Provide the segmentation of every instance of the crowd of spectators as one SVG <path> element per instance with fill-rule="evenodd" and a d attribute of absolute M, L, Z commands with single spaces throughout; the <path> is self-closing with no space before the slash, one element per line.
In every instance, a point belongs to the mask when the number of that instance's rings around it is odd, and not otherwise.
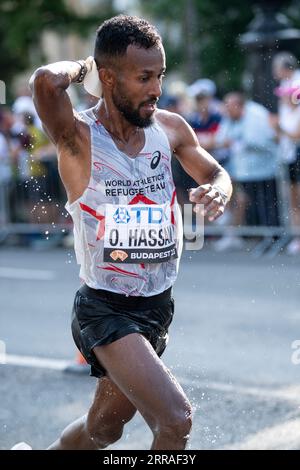
<path fill-rule="evenodd" d="M 201 146 L 212 154 L 230 173 L 234 187 L 234 193 L 229 209 L 222 222 L 227 226 L 258 225 L 273 227 L 283 223 L 279 188 L 283 183 L 287 186 L 289 197 L 289 224 L 300 228 L 300 72 L 296 58 L 290 52 L 280 52 L 273 59 L 273 74 L 279 85 L 274 91 L 278 98 L 278 114 L 272 114 L 264 106 L 249 99 L 239 90 L 233 90 L 220 99 L 215 83 L 211 79 L 201 78 L 189 86 L 184 84 L 176 87 L 172 82 L 163 93 L 161 107 L 183 115 L 194 130 Z M 66 221 L 65 204 L 66 196 L 59 178 L 55 148 L 44 133 L 28 90 L 22 90 L 11 107 L 0 105 L 0 227 L 8 223 L 25 223 L 29 224 L 46 223 L 55 224 Z M 173 169 L 179 202 L 183 205 L 188 202 L 188 189 L 196 185 L 191 176 L 187 175 L 174 158 Z M 242 247 L 244 242 L 242 238 L 235 236 L 227 230 L 215 244 L 217 250 Z M 291 254 L 300 253 L 300 237 L 293 237 L 286 250 Z M 92 102 L 90 97 L 85 97 L 79 108 L 89 107 Z"/>

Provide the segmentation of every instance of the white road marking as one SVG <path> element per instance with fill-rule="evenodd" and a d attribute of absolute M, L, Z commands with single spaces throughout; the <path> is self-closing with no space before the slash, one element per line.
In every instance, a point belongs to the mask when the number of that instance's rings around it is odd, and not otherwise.
<path fill-rule="evenodd" d="M 44 368 L 54 370 L 64 370 L 66 366 L 70 365 L 70 361 L 58 359 L 43 358 L 39 357 L 29 356 L 16 355 L 6 354 L 4 360 L 4 364 L 11 365 L 30 367 L 37 368 Z"/>
<path fill-rule="evenodd" d="M 296 408 L 290 414 L 285 417 L 286 421 L 260 430 L 256 433 L 250 434 L 242 441 L 238 442 L 222 447 L 222 449 L 229 450 L 283 450 L 300 449 L 300 418 L 295 418 L 295 414 L 300 407 L 300 385 L 292 385 L 285 387 L 275 389 L 260 387 L 243 386 L 218 382 L 202 382 L 195 379 L 190 379 L 182 378 L 180 382 L 188 386 L 207 389 L 206 396 L 210 394 L 212 390 L 243 395 L 248 395 L 260 400 L 279 400 L 289 402 Z"/>
<path fill-rule="evenodd" d="M 222 392 L 234 393 L 242 395 L 252 395 L 259 399 L 275 399 L 289 401 L 300 406 L 300 385 L 295 385 L 274 390 L 265 388 L 241 386 L 219 382 L 211 382 L 201 381 L 196 379 L 192 380 L 185 377 L 177 377 L 180 383 L 186 386 L 190 386 L 204 390 L 216 390 Z M 30 356 L 7 354 L 4 357 L 5 364 L 11 365 L 31 367 L 51 369 L 54 370 L 62 370 L 73 362 L 69 360 L 45 358 L 34 356 Z M 207 395 L 210 392 L 206 392 Z"/>
<path fill-rule="evenodd" d="M 222 392 L 234 393 L 242 395 L 250 395 L 254 396 L 259 399 L 275 399 L 289 401 L 300 406 L 300 385 L 293 385 L 273 390 L 269 388 L 259 387 L 243 386 L 218 382 L 206 382 L 195 379 L 181 378 L 176 377 L 180 383 L 184 383 L 185 385 L 200 388 L 202 389 L 215 390 Z"/>
<path fill-rule="evenodd" d="M 0 278 L 12 279 L 29 280 L 46 281 L 50 281 L 55 279 L 55 274 L 53 271 L 41 270 L 28 269 L 18 268 L 4 267 L 0 267 Z"/>
<path fill-rule="evenodd" d="M 260 450 L 291 449 L 300 449 L 300 418 L 291 417 L 284 422 L 271 426 L 249 435 L 242 441 L 221 448 L 226 449 L 239 449 L 243 450 L 247 449 L 251 450 L 256 449 Z M 194 379 L 190 379 L 182 377 L 178 379 L 182 384 L 199 388 L 206 390 L 208 395 L 210 390 L 217 390 L 221 392 L 228 392 L 253 396 L 260 399 L 275 399 L 289 401 L 293 402 L 296 406 L 300 407 L 300 385 L 294 385 L 274 390 L 265 388 L 241 386 L 219 382 L 207 382 Z M 56 370 L 63 371 L 66 366 L 70 365 L 72 361 L 57 359 L 43 358 L 32 356 L 27 356 L 6 354 L 4 358 L 7 365 L 12 365 Z"/>
<path fill-rule="evenodd" d="M 228 449 L 241 450 L 295 450 L 300 448 L 300 418 L 297 418 L 269 427 L 248 436 L 244 441 L 235 443 L 229 446 L 224 446 L 223 449 L 230 450 Z"/>

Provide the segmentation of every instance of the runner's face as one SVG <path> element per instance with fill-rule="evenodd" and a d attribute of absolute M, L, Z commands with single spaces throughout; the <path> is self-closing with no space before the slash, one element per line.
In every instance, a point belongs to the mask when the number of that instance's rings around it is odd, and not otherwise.
<path fill-rule="evenodd" d="M 130 124 L 140 127 L 147 127 L 151 125 L 157 102 L 161 94 L 161 90 L 162 80 L 165 69 L 165 56 L 163 46 L 147 49 L 131 45 L 127 49 L 126 55 L 120 59 L 119 72 L 116 76 L 115 88 L 112 91 L 112 98 L 115 106 L 123 115 Z"/>

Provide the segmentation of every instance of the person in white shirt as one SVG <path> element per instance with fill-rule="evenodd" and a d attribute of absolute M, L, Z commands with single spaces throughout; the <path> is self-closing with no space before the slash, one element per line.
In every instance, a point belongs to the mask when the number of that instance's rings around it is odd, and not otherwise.
<path fill-rule="evenodd" d="M 280 144 L 279 155 L 281 160 L 287 167 L 290 185 L 290 216 L 292 227 L 300 227 L 300 110 L 299 99 L 296 99 L 295 91 L 294 87 L 286 88 L 285 95 L 281 99 L 279 105 L 279 111 L 278 116 L 271 116 L 271 123 L 277 133 Z M 300 252 L 300 237 L 294 237 L 287 247 L 287 253 L 292 255 Z M 299 97 L 300 99 L 300 88 L 299 90 Z"/>
<path fill-rule="evenodd" d="M 284 51 L 275 55 L 272 62 L 272 69 L 273 77 L 279 82 L 279 86 L 275 90 L 275 94 L 279 97 L 281 97 L 287 87 L 296 86 L 300 84 L 300 69 L 296 67 L 298 67 L 298 62 L 295 56 L 290 52 Z"/>

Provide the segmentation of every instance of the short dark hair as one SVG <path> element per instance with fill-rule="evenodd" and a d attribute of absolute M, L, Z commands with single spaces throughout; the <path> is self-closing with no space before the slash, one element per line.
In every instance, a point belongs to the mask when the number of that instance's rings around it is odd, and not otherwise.
<path fill-rule="evenodd" d="M 97 30 L 94 54 L 95 59 L 98 66 L 103 65 L 103 61 L 120 57 L 125 55 L 129 45 L 135 45 L 142 48 L 147 49 L 158 46 L 162 43 L 161 37 L 154 26 L 144 19 L 135 16 L 119 15 L 106 20 Z"/>

